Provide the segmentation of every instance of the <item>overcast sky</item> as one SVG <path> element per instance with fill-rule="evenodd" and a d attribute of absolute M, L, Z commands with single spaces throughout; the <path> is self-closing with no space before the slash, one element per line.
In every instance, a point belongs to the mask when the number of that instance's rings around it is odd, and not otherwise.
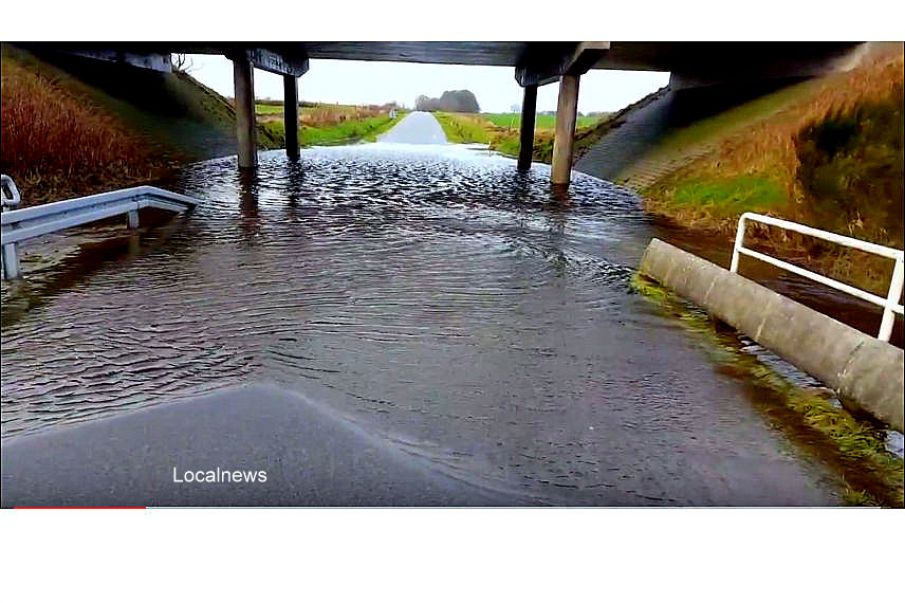
<path fill-rule="evenodd" d="M 393 101 L 411 107 L 419 94 L 437 97 L 446 90 L 470 89 L 476 96 L 483 112 L 506 112 L 521 103 L 522 93 L 514 78 L 514 69 L 509 67 L 459 66 L 311 59 L 309 71 L 300 79 L 299 94 L 301 100 L 350 104 L 381 104 Z M 579 111 L 585 113 L 595 111 L 615 111 L 668 84 L 668 73 L 593 70 L 580 78 Z M 191 75 L 223 95 L 234 95 L 231 62 L 220 55 L 190 55 Z M 256 69 L 255 74 L 256 98 L 282 99 L 282 77 Z M 555 111 L 557 99 L 557 83 L 538 88 L 538 111 Z"/>

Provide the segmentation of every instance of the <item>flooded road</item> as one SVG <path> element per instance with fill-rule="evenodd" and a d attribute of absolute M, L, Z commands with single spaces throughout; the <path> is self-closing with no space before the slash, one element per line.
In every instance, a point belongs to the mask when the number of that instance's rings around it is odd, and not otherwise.
<path fill-rule="evenodd" d="M 204 200 L 194 214 L 101 247 L 86 246 L 67 263 L 35 276 L 25 289 L 3 288 L 2 437 L 8 443 L 172 401 L 256 383 L 305 396 L 326 412 L 435 471 L 498 493 L 512 493 L 512 504 L 623 505 L 838 505 L 842 483 L 825 465 L 797 449 L 752 403 L 750 387 L 716 368 L 695 336 L 630 287 L 629 278 L 654 230 L 633 193 L 578 173 L 567 200 L 551 197 L 546 165 L 519 175 L 512 160 L 458 145 L 381 144 L 305 149 L 298 164 L 289 162 L 282 152 L 263 153 L 256 175 L 239 176 L 232 157 L 190 166 L 174 181 L 160 184 Z M 335 476 L 355 483 L 355 474 Z"/>
<path fill-rule="evenodd" d="M 389 131 L 379 138 L 379 142 L 390 143 L 423 144 L 447 144 L 447 139 L 439 123 L 430 112 L 416 111 L 407 115 Z"/>

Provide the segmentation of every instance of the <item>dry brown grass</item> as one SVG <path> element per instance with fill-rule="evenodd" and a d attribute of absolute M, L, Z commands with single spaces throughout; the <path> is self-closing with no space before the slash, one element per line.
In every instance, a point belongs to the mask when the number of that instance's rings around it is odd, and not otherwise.
<path fill-rule="evenodd" d="M 826 78 L 822 86 L 803 102 L 795 104 L 786 111 L 781 112 L 774 118 L 755 124 L 749 131 L 728 139 L 719 150 L 717 161 L 722 164 L 723 169 L 737 172 L 780 168 L 787 181 L 794 181 L 799 164 L 795 146 L 795 138 L 802 129 L 815 122 L 822 122 L 835 113 L 851 111 L 858 105 L 868 102 L 880 102 L 886 99 L 895 85 L 901 86 L 903 81 L 903 54 L 891 57 L 880 57 L 872 60 L 850 72 L 839 74 Z"/>
<path fill-rule="evenodd" d="M 689 165 L 677 176 L 684 177 L 692 174 L 696 177 L 727 177 L 752 174 L 766 174 L 783 186 L 792 203 L 784 217 L 791 219 L 812 219 L 807 198 L 796 177 L 800 164 L 795 142 L 799 132 L 811 124 L 822 122 L 832 115 L 852 110 L 858 105 L 868 102 L 880 102 L 887 99 L 895 86 L 902 86 L 905 55 L 875 57 L 852 71 L 825 77 L 820 87 L 803 100 L 723 141 L 714 152 Z M 735 230 L 735 218 L 730 218 L 716 225 L 731 230 Z"/>
<path fill-rule="evenodd" d="M 879 172 L 868 173 L 869 161 L 856 154 L 850 161 L 851 173 L 839 172 L 838 177 L 844 184 L 841 204 L 817 197 L 807 169 L 802 169 L 802 140 L 812 129 L 851 118 L 862 126 L 876 114 L 865 113 L 865 107 L 880 106 L 888 113 L 901 104 L 905 58 L 900 51 L 871 57 L 851 71 L 823 77 L 811 91 L 779 111 L 722 140 L 713 150 L 645 191 L 647 209 L 689 228 L 719 233 L 727 239 L 736 231 L 738 215 L 743 211 L 757 211 L 868 240 L 901 248 L 903 239 L 901 186 L 891 182 L 900 170 L 889 164 L 878 164 Z M 752 239 L 768 250 L 832 276 L 882 292 L 889 280 L 890 262 L 852 250 L 846 250 L 773 228 L 752 226 Z M 747 182 L 773 183 L 785 199 L 768 203 L 755 200 L 747 208 L 744 201 L 724 204 L 687 201 L 688 191 L 702 185 Z M 886 140 L 864 139 L 859 145 L 883 144 L 886 161 L 897 152 L 901 155 L 901 134 L 892 133 Z M 875 193 L 859 190 L 849 181 L 866 176 L 879 184 Z M 741 190 L 741 200 L 753 189 Z"/>
<path fill-rule="evenodd" d="M 359 121 L 379 116 L 386 112 L 379 107 L 375 106 L 362 106 L 321 105 L 304 109 L 301 113 L 300 120 L 303 125 L 314 127 L 332 126 L 350 121 Z"/>
<path fill-rule="evenodd" d="M 97 191 L 147 180 L 159 174 L 165 167 L 164 161 L 154 156 L 144 142 L 91 102 L 70 92 L 62 83 L 25 68 L 12 58 L 2 57 L 2 100 L 2 138 L 0 142 L 0 169 L 15 179 L 22 193 L 24 204 L 34 204 Z"/>
<path fill-rule="evenodd" d="M 302 108 L 299 117 L 300 125 L 317 128 L 326 128 L 354 121 L 360 121 L 388 114 L 388 108 L 375 105 L 364 106 L 334 105 L 325 104 Z M 258 113 L 257 118 L 260 123 L 283 121 L 283 114 L 281 110 L 276 112 Z"/>

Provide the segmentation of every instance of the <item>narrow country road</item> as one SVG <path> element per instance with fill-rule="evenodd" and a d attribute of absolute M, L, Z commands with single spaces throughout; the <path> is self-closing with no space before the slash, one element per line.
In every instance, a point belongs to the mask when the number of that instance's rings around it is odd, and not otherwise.
<path fill-rule="evenodd" d="M 433 115 L 428 112 L 417 111 L 411 113 L 401 120 L 395 127 L 379 138 L 380 142 L 414 144 L 447 144 L 447 139 L 439 123 Z"/>

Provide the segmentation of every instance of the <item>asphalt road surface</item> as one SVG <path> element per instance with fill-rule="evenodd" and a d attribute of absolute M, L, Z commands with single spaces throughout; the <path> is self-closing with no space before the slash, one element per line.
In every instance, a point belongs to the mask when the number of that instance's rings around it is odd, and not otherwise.
<path fill-rule="evenodd" d="M 484 506 L 531 503 L 528 498 L 460 481 L 443 473 L 442 469 L 369 435 L 350 422 L 299 396 L 268 385 L 247 385 L 190 400 L 144 409 L 133 413 L 23 438 L 2 446 L 2 506 L 380 506 Z M 228 480 L 222 474 L 235 471 L 256 473 L 255 479 Z M 186 481 L 186 471 L 204 478 L 213 470 L 213 482 Z"/>
<path fill-rule="evenodd" d="M 447 143 L 446 137 L 439 123 L 431 113 L 427 112 L 416 111 L 409 114 L 388 132 L 379 138 L 379 142 L 394 143 L 419 144 L 443 144 Z"/>

